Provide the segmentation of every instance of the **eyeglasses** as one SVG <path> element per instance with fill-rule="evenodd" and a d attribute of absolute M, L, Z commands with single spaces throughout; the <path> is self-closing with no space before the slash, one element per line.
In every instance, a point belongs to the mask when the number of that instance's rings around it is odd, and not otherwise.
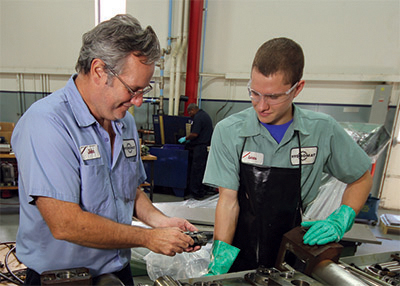
<path fill-rule="evenodd" d="M 275 105 L 281 103 L 285 101 L 289 98 L 289 96 L 297 86 L 299 82 L 297 82 L 287 91 L 283 93 L 268 94 L 264 94 L 264 95 L 255 90 L 250 87 L 251 83 L 251 79 L 248 83 L 247 87 L 251 100 L 255 102 L 259 102 L 261 99 L 261 97 L 264 97 L 268 104 L 273 105 Z"/>
<path fill-rule="evenodd" d="M 131 99 L 137 96 L 141 96 L 146 94 L 150 92 L 153 89 L 151 85 L 149 85 L 142 89 L 135 91 L 132 90 L 119 76 L 114 70 L 109 68 L 109 71 L 123 84 L 130 94 L 131 95 Z"/>

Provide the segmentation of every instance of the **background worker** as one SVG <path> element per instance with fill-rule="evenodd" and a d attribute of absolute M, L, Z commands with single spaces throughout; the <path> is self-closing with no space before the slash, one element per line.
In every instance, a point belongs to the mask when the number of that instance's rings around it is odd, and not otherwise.
<path fill-rule="evenodd" d="M 210 117 L 204 110 L 200 109 L 195 103 L 190 103 L 187 108 L 189 115 L 194 119 L 191 127 L 191 131 L 189 135 L 178 139 L 179 143 L 186 143 L 186 149 L 189 150 L 189 183 L 188 183 L 190 195 L 197 199 L 202 199 L 210 188 L 202 184 L 205 169 L 208 155 L 208 151 L 207 149 L 211 142 L 211 140 L 213 129 L 212 121 Z"/>
<path fill-rule="evenodd" d="M 120 15 L 101 23 L 83 36 L 83 42 L 76 68 L 78 74 L 73 75 L 64 88 L 33 104 L 17 123 L 13 133 L 12 144 L 18 163 L 19 175 L 20 222 L 17 238 L 17 256 L 28 268 L 25 285 L 40 285 L 40 274 L 45 271 L 86 267 L 94 278 L 105 273 L 114 273 L 126 285 L 133 285 L 130 267 L 130 247 L 145 247 L 154 252 L 172 256 L 180 252 L 198 250 L 189 246 L 195 242 L 182 232 L 198 230 L 185 219 L 167 217 L 153 206 L 145 193 L 138 187 L 146 178 L 140 155 L 140 147 L 134 118 L 127 111 L 131 105 L 141 106 L 144 95 L 152 89 L 149 84 L 154 72 L 155 62 L 161 57 L 158 39 L 152 28 L 142 29 L 138 21 L 130 15 Z M 132 226 L 132 214 L 153 228 L 148 229 Z"/>
<path fill-rule="evenodd" d="M 365 203 L 372 185 L 372 180 L 369 170 L 372 161 L 335 120 L 328 115 L 302 109 L 292 103 L 304 87 L 305 83 L 302 79 L 304 64 L 304 56 L 301 47 L 292 40 L 285 38 L 277 38 L 266 42 L 259 48 L 253 61 L 248 89 L 252 107 L 231 116 L 219 122 L 214 131 L 204 179 L 204 183 L 219 187 L 219 200 L 216 208 L 213 250 L 209 267 L 209 274 L 219 274 L 256 268 L 261 265 L 268 267 L 274 266 L 283 234 L 302 223 L 301 213 L 317 196 L 323 173 L 327 173 L 348 184 L 342 198 L 341 206 L 326 219 L 318 222 L 303 222 L 303 226 L 310 227 L 303 238 L 305 243 L 311 245 L 339 241 L 352 226 L 356 215 Z"/>

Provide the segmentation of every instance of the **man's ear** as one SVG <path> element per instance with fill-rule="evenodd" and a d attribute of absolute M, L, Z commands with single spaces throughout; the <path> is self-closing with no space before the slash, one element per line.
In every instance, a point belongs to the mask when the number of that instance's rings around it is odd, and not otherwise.
<path fill-rule="evenodd" d="M 105 69 L 105 63 L 101 60 L 96 58 L 96 59 L 93 60 L 91 64 L 91 69 L 90 71 L 91 77 L 96 84 L 104 84 L 107 82 L 108 76 L 108 75 Z"/>
<path fill-rule="evenodd" d="M 295 90 L 296 90 L 295 93 L 294 98 L 296 98 L 302 90 L 303 89 L 305 85 L 305 81 L 304 80 L 300 80 Z"/>

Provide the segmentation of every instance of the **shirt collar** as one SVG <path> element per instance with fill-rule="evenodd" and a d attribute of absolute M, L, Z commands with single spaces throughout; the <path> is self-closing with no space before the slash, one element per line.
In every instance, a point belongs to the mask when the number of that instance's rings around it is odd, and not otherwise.
<path fill-rule="evenodd" d="M 67 100 L 71 108 L 71 110 L 77 123 L 81 127 L 86 127 L 92 125 L 97 121 L 94 117 L 90 112 L 88 107 L 84 101 L 76 86 L 75 81 L 77 74 L 73 74 L 68 81 L 65 87 L 65 92 Z"/>
<path fill-rule="evenodd" d="M 244 127 L 240 132 L 239 136 L 244 137 L 249 137 L 261 134 L 261 128 L 265 128 L 260 123 L 258 119 L 257 115 L 254 109 L 254 107 L 250 107 L 251 111 L 246 114 L 246 118 L 244 120 Z M 303 121 L 304 113 L 301 108 L 299 108 L 293 103 L 293 111 L 294 113 L 292 127 L 293 125 L 293 130 L 297 130 L 301 133 L 305 135 L 309 135 L 310 133 L 305 126 L 304 119 Z"/>
<path fill-rule="evenodd" d="M 250 107 L 248 112 L 245 115 L 244 121 L 244 125 L 239 135 L 239 136 L 244 137 L 249 137 L 254 136 L 260 134 L 261 130 L 260 129 L 262 126 L 259 122 L 257 115 L 254 109 L 254 107 Z"/>
<path fill-rule="evenodd" d="M 293 129 L 299 131 L 301 134 L 306 135 L 310 135 L 310 131 L 306 127 L 304 120 L 305 116 L 304 111 L 300 108 L 293 104 L 294 115 L 293 122 Z"/>
<path fill-rule="evenodd" d="M 74 73 L 68 81 L 65 87 L 65 92 L 67 100 L 71 107 L 72 112 L 77 123 L 79 127 L 86 127 L 91 125 L 97 122 L 97 121 L 91 113 L 88 107 L 84 101 L 74 81 L 78 75 Z M 121 132 L 121 130 L 124 126 L 123 120 L 114 122 L 111 123 L 116 125 L 118 131 Z"/>

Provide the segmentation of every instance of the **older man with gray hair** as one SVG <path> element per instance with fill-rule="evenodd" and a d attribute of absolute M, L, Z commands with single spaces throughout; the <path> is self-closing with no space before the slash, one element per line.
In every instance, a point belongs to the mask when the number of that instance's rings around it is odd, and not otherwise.
<path fill-rule="evenodd" d="M 127 110 L 133 105 L 141 107 L 143 96 L 151 90 L 150 81 L 154 73 L 155 63 L 160 57 L 160 46 L 156 35 L 151 26 L 143 29 L 135 18 L 129 15 L 118 15 L 110 20 L 101 23 L 83 36 L 83 43 L 76 67 L 78 74 L 73 75 L 64 88 L 33 104 L 17 123 L 11 142 L 18 162 L 19 174 L 20 223 L 17 239 L 17 257 L 28 267 L 25 285 L 40 285 L 40 275 L 45 271 L 86 267 L 95 281 L 100 275 L 111 273 L 118 277 L 124 285 L 134 285 L 130 268 L 131 247 L 145 247 L 155 252 L 171 256 L 186 251 L 194 251 L 200 247 L 193 248 L 194 241 L 183 232 L 198 230 L 186 220 L 166 216 L 153 206 L 147 196 L 139 187 L 146 177 L 140 154 L 140 146 L 134 118 Z M 153 228 L 132 227 L 132 214 Z"/>

